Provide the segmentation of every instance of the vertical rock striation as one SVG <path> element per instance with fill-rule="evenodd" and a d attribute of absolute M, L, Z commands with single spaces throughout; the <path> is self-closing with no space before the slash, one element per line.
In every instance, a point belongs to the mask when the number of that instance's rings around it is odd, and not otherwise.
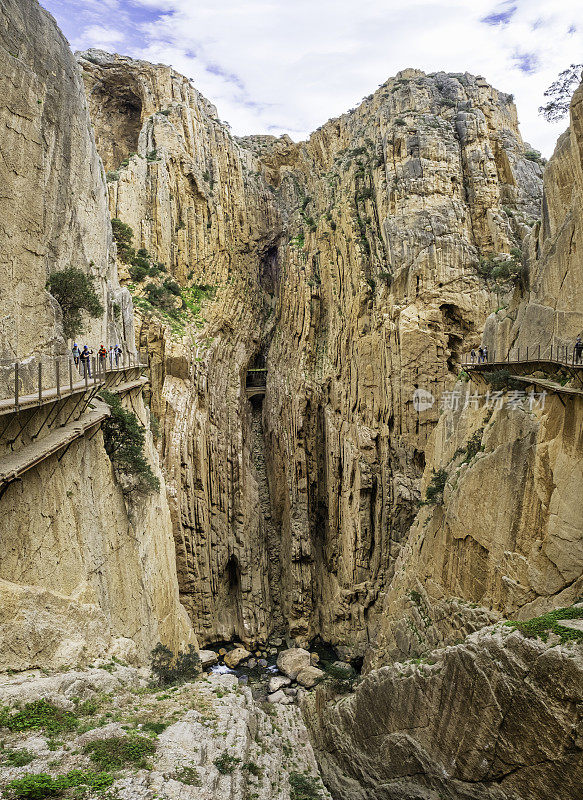
<path fill-rule="evenodd" d="M 406 70 L 384 84 L 358 108 L 326 124 L 302 144 L 266 136 L 233 138 L 210 104 L 184 78 L 169 68 L 90 50 L 80 54 L 98 145 L 110 169 L 110 212 L 132 226 L 137 241 L 163 262 L 183 286 L 214 284 L 217 293 L 186 333 L 158 323 L 149 309 L 140 318 L 140 341 L 150 349 L 154 377 L 152 407 L 163 423 L 161 446 L 170 492 L 182 596 L 200 636 L 207 641 L 237 636 L 248 642 L 264 639 L 280 620 L 301 643 L 318 634 L 361 655 L 372 634 L 371 622 L 382 587 L 390 581 L 407 530 L 415 515 L 426 440 L 438 417 L 437 407 L 422 423 L 412 404 L 417 387 L 437 394 L 454 380 L 464 348 L 478 342 L 485 319 L 499 301 L 477 270 L 481 256 L 511 252 L 534 223 L 540 190 L 540 166 L 526 158 L 511 98 L 493 89 L 481 78 Z M 244 374 L 258 356 L 267 358 L 266 398 L 246 399 Z"/>

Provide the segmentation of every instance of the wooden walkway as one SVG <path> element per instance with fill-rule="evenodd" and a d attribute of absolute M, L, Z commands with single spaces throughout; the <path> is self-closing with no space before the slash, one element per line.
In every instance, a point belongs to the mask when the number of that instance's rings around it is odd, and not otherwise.
<path fill-rule="evenodd" d="M 94 379 L 77 381 L 63 389 L 52 388 L 42 392 L 42 397 L 38 394 L 18 398 L 18 406 L 14 402 L 14 398 L 1 401 L 0 412 L 8 419 L 7 427 L 11 424 L 8 415 L 12 415 L 15 420 L 20 419 L 27 410 L 52 403 L 57 407 L 68 399 L 78 396 L 79 400 L 73 400 L 78 416 L 75 420 L 61 424 L 41 439 L 31 441 L 19 449 L 7 453 L 0 457 L 0 498 L 9 485 L 23 474 L 48 458 L 68 448 L 75 440 L 96 430 L 110 414 L 109 406 L 94 396 L 103 388 L 115 394 L 124 395 L 135 390 L 142 390 L 148 382 L 148 378 L 138 374 L 145 365 L 139 364 L 107 370 Z M 48 417 L 53 413 L 49 408 Z"/>

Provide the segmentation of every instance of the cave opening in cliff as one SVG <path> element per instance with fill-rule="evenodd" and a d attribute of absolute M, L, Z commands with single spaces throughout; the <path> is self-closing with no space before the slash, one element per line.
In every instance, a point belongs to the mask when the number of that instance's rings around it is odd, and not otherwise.
<path fill-rule="evenodd" d="M 237 556 L 231 555 L 226 566 L 226 575 L 229 595 L 233 596 L 238 594 L 240 583 L 240 568 Z"/>
<path fill-rule="evenodd" d="M 133 86 L 126 75 L 120 76 L 112 75 L 95 86 L 90 97 L 92 113 L 100 123 L 94 126 L 97 146 L 107 171 L 118 169 L 131 153 L 137 152 L 139 136 L 142 125 L 142 102 L 137 85 Z"/>
<path fill-rule="evenodd" d="M 279 275 L 279 268 L 278 249 L 277 245 L 271 245 L 266 251 L 262 258 L 260 265 L 260 271 L 259 278 L 260 284 L 264 291 L 273 296 L 276 292 Z"/>

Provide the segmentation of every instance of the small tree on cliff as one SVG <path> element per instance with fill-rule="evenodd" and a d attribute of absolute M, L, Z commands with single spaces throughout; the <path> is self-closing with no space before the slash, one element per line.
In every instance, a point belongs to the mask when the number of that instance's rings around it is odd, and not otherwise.
<path fill-rule="evenodd" d="M 580 79 L 583 64 L 571 64 L 569 67 L 561 72 L 558 77 L 548 88 L 543 95 L 550 99 L 546 105 L 539 107 L 539 113 L 543 115 L 549 122 L 556 122 L 563 118 L 568 112 L 573 91 Z"/>
<path fill-rule="evenodd" d="M 123 494 L 129 495 L 134 492 L 144 494 L 159 490 L 160 486 L 159 480 L 153 473 L 144 453 L 145 435 L 145 430 L 138 420 L 135 414 L 123 407 L 118 396 L 103 389 L 99 395 L 110 406 L 111 412 L 110 416 L 102 425 L 105 448 L 121 480 Z"/>
<path fill-rule="evenodd" d="M 82 313 L 86 312 L 92 318 L 100 317 L 104 312 L 103 306 L 95 290 L 93 277 L 76 268 L 70 267 L 64 270 L 53 272 L 47 281 L 46 288 L 57 301 L 62 309 L 64 334 L 66 338 L 73 338 L 83 331 Z"/>

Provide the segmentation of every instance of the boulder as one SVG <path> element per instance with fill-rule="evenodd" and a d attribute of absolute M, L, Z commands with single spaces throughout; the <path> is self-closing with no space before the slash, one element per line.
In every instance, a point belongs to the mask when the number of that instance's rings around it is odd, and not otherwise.
<path fill-rule="evenodd" d="M 236 668 L 240 664 L 248 659 L 252 655 L 249 651 L 242 647 L 238 647 L 233 650 L 225 654 L 224 659 L 226 666 L 232 669 Z"/>
<path fill-rule="evenodd" d="M 272 693 L 276 692 L 283 687 L 291 685 L 291 679 L 282 675 L 272 677 L 269 682 L 269 692 Z"/>
<path fill-rule="evenodd" d="M 297 677 L 300 672 L 306 668 L 310 667 L 310 653 L 306 650 L 302 648 L 291 648 L 280 653 L 277 660 L 277 666 L 279 670 L 293 680 Z"/>
<path fill-rule="evenodd" d="M 271 703 L 281 703 L 286 704 L 290 702 L 289 698 L 288 698 L 281 689 L 275 692 L 268 695 L 267 701 Z"/>
<path fill-rule="evenodd" d="M 265 666 L 266 668 L 268 663 L 266 659 L 261 658 L 257 660 L 257 665 L 264 668 Z"/>
<path fill-rule="evenodd" d="M 205 669 L 218 663 L 219 659 L 219 655 L 215 651 L 209 650 L 200 650 L 199 655 L 201 663 L 202 668 Z"/>
<path fill-rule="evenodd" d="M 299 672 L 296 679 L 298 683 L 307 688 L 310 688 L 316 685 L 325 675 L 324 671 L 313 666 L 307 666 Z"/>

